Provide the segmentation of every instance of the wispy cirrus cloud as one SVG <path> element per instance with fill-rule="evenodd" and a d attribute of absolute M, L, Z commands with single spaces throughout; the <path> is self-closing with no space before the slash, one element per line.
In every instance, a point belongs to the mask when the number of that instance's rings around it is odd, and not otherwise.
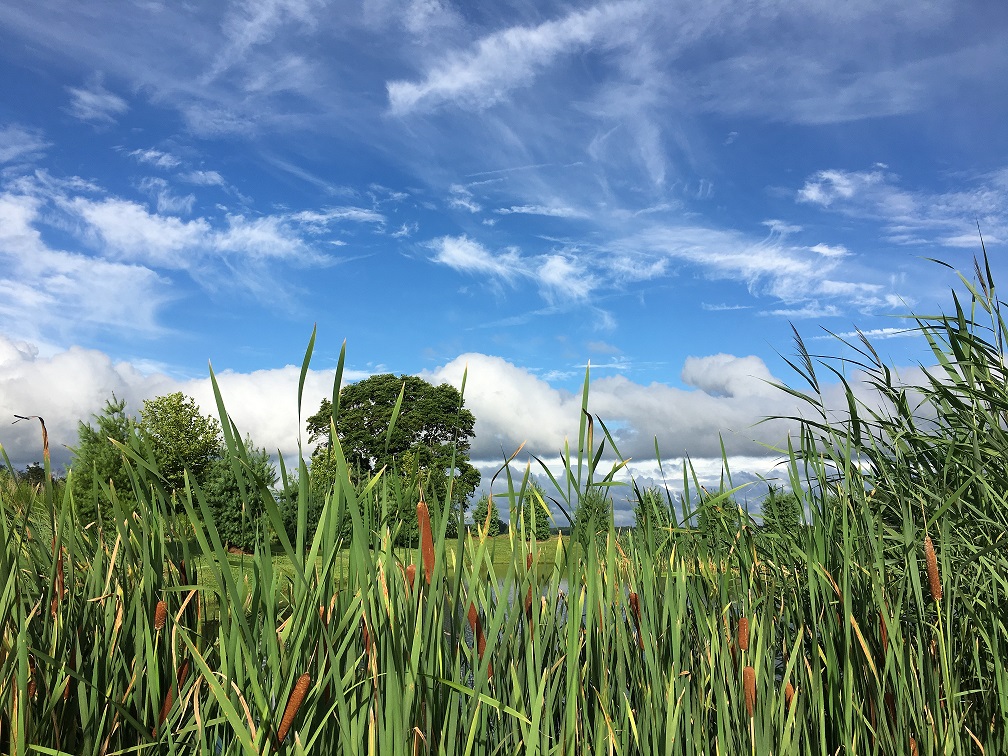
<path fill-rule="evenodd" d="M 434 252 L 432 260 L 462 273 L 487 277 L 493 283 L 515 284 L 519 279 L 532 280 L 537 284 L 544 299 L 552 305 L 585 300 L 597 287 L 599 282 L 596 276 L 577 256 L 576 250 L 567 249 L 536 255 L 525 255 L 515 246 L 496 253 L 466 236 L 446 237 L 430 241 L 429 246 Z"/>
<path fill-rule="evenodd" d="M 560 205 L 551 205 L 528 204 L 524 205 L 513 205 L 507 208 L 499 208 L 493 212 L 502 215 L 520 214 L 525 215 L 535 215 L 559 218 L 587 218 L 588 214 L 580 210 L 566 206 Z"/>
<path fill-rule="evenodd" d="M 39 130 L 26 128 L 17 124 L 8 124 L 7 126 L 0 128 L 0 164 L 24 161 L 31 161 L 39 157 L 52 145 Z"/>
<path fill-rule="evenodd" d="M 86 87 L 67 87 L 70 97 L 69 112 L 77 119 L 97 125 L 109 125 L 115 123 L 119 117 L 128 111 L 129 105 L 125 99 L 105 89 L 101 83 L 100 79 L 94 79 Z"/>
<path fill-rule="evenodd" d="M 1008 168 L 1002 168 L 980 175 L 967 178 L 967 186 L 942 192 L 904 187 L 899 176 L 880 165 L 869 171 L 821 170 L 808 177 L 795 196 L 798 202 L 816 206 L 828 211 L 882 223 L 888 239 L 897 244 L 922 245 L 940 245 L 950 247 L 974 247 L 978 244 L 977 222 L 987 241 L 998 243 L 1008 240 Z"/>
<path fill-rule="evenodd" d="M 541 69 L 558 57 L 588 46 L 623 28 L 628 18 L 638 18 L 644 9 L 643 3 L 626 2 L 610 4 L 571 13 L 559 19 L 532 26 L 515 26 L 487 35 L 479 40 L 468 50 L 450 52 L 428 69 L 419 81 L 395 80 L 387 84 L 389 106 L 392 114 L 403 115 L 418 110 L 429 110 L 448 103 L 464 108 L 480 110 L 489 107 L 504 98 L 511 90 L 528 84 Z"/>
<path fill-rule="evenodd" d="M 129 156 L 142 163 L 165 169 L 175 168 L 181 164 L 181 159 L 174 155 L 152 148 L 146 149 L 136 149 L 129 152 Z"/>
<path fill-rule="evenodd" d="M 517 249 L 509 249 L 502 253 L 495 254 L 479 243 L 463 235 L 459 237 L 446 236 L 432 241 L 430 245 L 434 252 L 433 260 L 463 273 L 477 275 L 482 275 L 510 282 L 519 276 L 526 274 L 526 265 Z"/>
<path fill-rule="evenodd" d="M 154 270 L 141 264 L 103 259 L 50 247 L 39 232 L 44 204 L 39 198 L 24 194 L 2 193 L 0 197 L 0 258 L 4 272 L 0 277 L 5 294 L 0 303 L 0 330 L 19 338 L 45 341 L 58 336 L 71 337 L 78 331 L 112 328 L 151 333 L 158 332 L 157 315 L 162 305 L 171 298 L 163 278 Z"/>

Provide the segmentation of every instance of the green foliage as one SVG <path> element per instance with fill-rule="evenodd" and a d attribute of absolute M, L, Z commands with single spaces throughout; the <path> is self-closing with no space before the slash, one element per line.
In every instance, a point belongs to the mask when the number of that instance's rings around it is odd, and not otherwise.
<path fill-rule="evenodd" d="M 107 403 L 101 414 L 92 415 L 94 425 L 80 421 L 78 425 L 78 438 L 76 446 L 72 450 L 70 485 L 82 519 L 86 525 L 99 519 L 109 523 L 112 513 L 110 507 L 101 508 L 101 503 L 109 501 L 102 488 L 110 486 L 116 491 L 120 506 L 126 511 L 132 511 L 136 503 L 134 492 L 122 453 L 109 439 L 127 446 L 134 433 L 134 424 L 125 411 L 125 400 L 118 400 L 113 396 Z"/>
<path fill-rule="evenodd" d="M 736 540 L 736 536 L 747 519 L 734 499 L 722 494 L 712 495 L 703 489 L 696 511 L 697 529 L 704 539 L 708 548 L 719 554 L 727 554 Z"/>
<path fill-rule="evenodd" d="M 248 450 L 248 469 L 243 471 L 243 478 L 246 489 L 244 496 L 230 459 L 223 456 L 212 461 L 206 471 L 203 489 L 219 535 L 225 547 L 251 553 L 258 543 L 263 543 L 264 532 L 267 536 L 264 544 L 268 550 L 270 530 L 265 515 L 261 486 L 271 487 L 277 482 L 277 473 L 265 449 L 257 449 L 248 438 L 244 444 Z"/>
<path fill-rule="evenodd" d="M 699 501 L 701 520 L 729 534 L 732 548 L 713 561 L 705 538 L 684 538 L 661 565 L 635 530 L 616 542 L 611 529 L 584 528 L 588 549 L 560 542 L 554 550 L 512 537 L 507 570 L 498 576 L 493 552 L 509 542 L 446 537 L 449 502 L 430 501 L 434 529 L 424 551 L 398 548 L 388 526 L 390 513 L 415 494 L 409 475 L 394 474 L 363 482 L 334 448 L 330 500 L 312 537 L 290 539 L 278 526 L 280 557 L 264 552 L 232 562 L 201 488 L 182 493 L 181 502 L 193 524 L 192 539 L 175 539 L 167 525 L 171 494 L 139 463 L 146 451 L 133 436 L 126 446 L 132 488 L 143 501 L 126 517 L 112 488 L 102 505 L 116 510 L 112 533 L 85 530 L 69 496 L 57 500 L 48 475 L 41 490 L 7 480 L 0 488 L 0 736 L 7 753 L 285 754 L 473 753 L 772 754 L 1008 754 L 1008 609 L 1003 578 L 1008 572 L 1005 435 L 987 405 L 1004 387 L 981 390 L 997 372 L 988 359 L 1006 353 L 998 338 L 960 340 L 976 321 L 964 313 L 932 326 L 939 365 L 961 377 L 919 387 L 918 395 L 949 403 L 942 418 L 927 405 L 910 420 L 918 433 L 908 441 L 888 437 L 891 407 L 875 417 L 849 393 L 851 417 L 802 420 L 796 447 L 786 449 L 789 482 L 807 515 L 793 542 L 782 545 L 783 560 L 768 558 L 754 524 L 735 507 L 730 477 L 711 493 L 684 479 L 681 502 Z M 584 419 L 576 443 L 563 449 L 560 475 L 552 478 L 551 498 L 601 510 L 623 458 L 601 476 L 602 445 L 592 441 L 592 419 Z M 229 441 L 228 458 L 241 470 L 255 467 L 248 450 Z M 39 498 L 51 520 L 27 516 L 27 494 Z M 307 506 L 308 472 L 299 459 L 299 507 Z M 349 548 L 337 549 L 344 510 L 351 518 Z M 280 517 L 277 500 L 266 490 L 262 501 L 274 526 Z M 299 707 L 288 706 L 298 681 L 308 679 Z M 279 734 L 287 710 L 294 718 L 285 740 Z M 508 499 L 522 499 L 508 470 Z M 974 307 L 996 309 L 985 291 Z M 744 616 L 747 643 L 736 640 Z"/>
<path fill-rule="evenodd" d="M 802 499 L 798 494 L 770 485 L 766 496 L 761 503 L 761 509 L 762 529 L 779 537 L 796 537 L 803 518 Z"/>
<path fill-rule="evenodd" d="M 474 526 L 480 529 L 481 533 L 485 527 L 485 534 L 490 537 L 495 537 L 500 535 L 503 524 L 499 516 L 499 512 L 497 502 L 491 500 L 488 494 L 483 494 L 478 500 L 472 512 Z M 489 508 L 489 522 L 487 521 L 488 513 Z"/>
<path fill-rule="evenodd" d="M 639 491 L 639 495 L 633 508 L 635 528 L 642 531 L 648 528 L 662 531 L 676 526 L 674 504 L 670 501 L 666 492 L 657 486 L 653 486 Z"/>
<path fill-rule="evenodd" d="M 606 488 L 598 487 L 592 487 L 582 493 L 578 500 L 572 532 L 572 537 L 585 548 L 590 547 L 594 541 L 600 544 L 605 543 L 613 523 L 613 505 Z"/>
<path fill-rule="evenodd" d="M 552 522 L 544 491 L 540 484 L 535 479 L 530 479 L 527 484 L 522 499 L 522 518 L 526 532 L 532 533 L 538 541 L 548 540 L 551 535 L 551 526 Z"/>
<path fill-rule="evenodd" d="M 144 401 L 139 425 L 144 438 L 152 450 L 154 459 L 170 490 L 182 490 L 185 485 L 185 472 L 187 469 L 196 481 L 202 483 L 214 461 L 220 457 L 222 452 L 221 428 L 216 419 L 202 415 L 194 399 L 178 392 Z"/>
<path fill-rule="evenodd" d="M 481 481 L 479 471 L 468 461 L 476 418 L 464 407 L 460 392 L 450 384 L 433 385 L 416 376 L 381 374 L 344 387 L 339 391 L 340 410 L 335 422 L 338 437 L 351 469 L 357 471 L 360 479 L 367 479 L 384 467 L 391 470 L 396 461 L 400 469 L 415 467 L 422 472 L 425 489 L 442 501 L 445 497 L 449 483 L 448 476 L 454 456 L 453 503 L 461 511 Z M 318 412 L 307 420 L 310 442 L 320 442 L 319 451 L 328 448 L 332 405 L 328 399 L 323 399 Z M 402 401 L 391 435 L 387 433 L 401 393 Z M 410 460 L 401 459 L 407 453 L 413 456 Z"/>

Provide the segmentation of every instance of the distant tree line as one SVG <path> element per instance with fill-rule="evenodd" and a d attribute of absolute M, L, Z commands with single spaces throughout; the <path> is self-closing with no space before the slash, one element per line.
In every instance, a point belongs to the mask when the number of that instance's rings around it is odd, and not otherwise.
<path fill-rule="evenodd" d="M 338 414 L 326 398 L 306 423 L 310 442 L 315 444 L 308 471 L 307 537 L 311 538 L 336 479 L 337 469 L 332 430 L 352 471 L 352 483 L 362 488 L 379 475 L 397 490 L 399 506 L 390 515 L 390 525 L 400 543 L 413 543 L 417 540 L 416 503 L 422 494 L 438 514 L 450 497 L 448 534 L 454 536 L 481 476 L 468 457 L 476 418 L 463 405 L 460 392 L 449 384 L 435 386 L 414 376 L 383 374 L 343 387 L 340 393 Z M 219 421 L 201 413 L 194 399 L 178 392 L 145 401 L 137 418 L 127 414 L 125 401 L 112 397 L 90 422 L 79 421 L 77 445 L 73 448 L 71 488 L 78 510 L 87 522 L 108 524 L 111 515 L 109 503 L 114 497 L 126 512 L 138 501 L 123 449 L 136 440 L 177 501 L 188 482 L 203 493 L 223 543 L 234 550 L 249 551 L 272 535 L 265 522 L 262 488 L 269 489 L 280 505 L 285 531 L 293 538 L 297 527 L 297 475 L 290 476 L 284 486 L 267 451 L 248 438 L 243 441 L 251 462 L 251 483 L 244 496 L 224 443 Z M 348 514 L 340 525 L 341 535 L 348 540 L 351 528 Z M 42 478 L 40 472 L 31 466 L 25 474 Z"/>

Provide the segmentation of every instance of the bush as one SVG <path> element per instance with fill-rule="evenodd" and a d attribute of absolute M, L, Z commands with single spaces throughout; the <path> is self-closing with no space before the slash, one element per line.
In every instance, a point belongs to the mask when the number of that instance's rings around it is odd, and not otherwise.
<path fill-rule="evenodd" d="M 536 481 L 530 480 L 527 486 L 523 497 L 522 512 L 526 532 L 532 531 L 537 541 L 549 540 L 551 534 L 551 516 L 545 501 L 544 491 Z"/>
<path fill-rule="evenodd" d="M 607 497 L 603 488 L 594 487 L 587 490 L 580 496 L 575 514 L 572 537 L 587 549 L 594 540 L 599 543 L 604 543 L 613 522 L 613 509 L 611 500 Z"/>
<path fill-rule="evenodd" d="M 246 444 L 251 465 L 251 477 L 245 470 L 244 481 L 247 495 L 243 500 L 239 483 L 229 460 L 223 457 L 213 460 L 205 472 L 204 491 L 220 538 L 225 547 L 238 549 L 244 552 L 253 552 L 256 544 L 263 541 L 265 529 L 263 500 L 260 485 L 272 486 L 277 480 L 276 471 L 264 449 L 255 449 L 247 439 Z"/>
<path fill-rule="evenodd" d="M 129 445 L 131 437 L 135 436 L 134 422 L 125 413 L 126 400 L 117 400 L 114 395 L 107 403 L 102 413 L 92 415 L 95 425 L 81 421 L 78 424 L 78 442 L 73 451 L 71 466 L 70 485 L 78 511 L 85 526 L 98 520 L 101 512 L 102 525 L 109 527 L 112 521 L 112 510 L 102 489 L 111 482 L 121 506 L 127 511 L 132 511 L 137 502 L 122 452 L 110 442 L 110 438 L 124 445 Z"/>
<path fill-rule="evenodd" d="M 495 537 L 501 534 L 502 526 L 502 522 L 499 517 L 499 511 L 496 502 L 491 500 L 487 494 L 483 494 L 477 502 L 473 511 L 473 524 L 481 530 L 486 526 L 486 535 L 490 537 Z M 488 507 L 490 516 L 489 523 L 487 523 Z"/>

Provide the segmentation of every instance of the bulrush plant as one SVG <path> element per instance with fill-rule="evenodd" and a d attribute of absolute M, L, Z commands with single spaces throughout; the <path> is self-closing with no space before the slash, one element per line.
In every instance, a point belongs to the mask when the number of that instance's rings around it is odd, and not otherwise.
<path fill-rule="evenodd" d="M 531 467 L 517 474 L 507 458 L 491 483 L 495 496 L 511 505 L 510 531 L 497 539 L 462 532 L 447 538 L 451 495 L 404 484 L 385 470 L 364 481 L 352 475 L 336 434 L 343 355 L 335 373 L 331 447 L 337 473 L 313 533 L 307 527 L 310 475 L 303 457 L 281 465 L 283 491 L 296 493 L 298 525 L 289 536 L 276 494 L 253 476 L 251 461 L 211 374 L 229 460 L 245 496 L 261 496 L 267 523 L 252 554 L 231 560 L 203 493 L 193 480 L 170 495 L 139 437 L 118 446 L 129 472 L 130 496 L 95 480 L 107 528 L 81 521 L 69 487 L 59 497 L 51 481 L 35 492 L 0 486 L 0 753 L 99 754 L 432 754 L 872 754 L 919 753 L 1008 754 L 1008 600 L 1002 576 L 1008 573 L 1008 428 L 1005 423 L 1004 325 L 987 267 L 978 264 L 967 307 L 955 297 L 955 314 L 912 321 L 934 350 L 937 368 L 918 388 L 903 387 L 862 340 L 863 373 L 881 401 L 866 403 L 831 361 L 815 361 L 800 345 L 796 368 L 811 390 L 785 389 L 809 404 L 780 467 L 801 505 L 801 524 L 769 551 L 735 498 L 745 494 L 726 465 L 722 482 L 704 490 L 687 461 L 678 493 L 666 492 L 670 520 L 618 536 L 611 522 L 584 543 L 537 543 L 520 505 L 531 486 Z M 602 491 L 609 502 L 627 490 L 625 462 L 603 421 L 590 414 L 586 372 L 578 434 L 561 449 L 559 466 L 534 462 L 554 511 L 573 513 L 582 497 Z M 826 405 L 816 372 L 827 366 L 848 392 L 846 417 Z M 420 530 L 416 548 L 397 548 L 396 514 L 416 508 Z M 720 518 L 704 533 L 693 527 L 699 506 Z M 192 526 L 183 538 L 169 524 L 180 510 Z M 313 334 L 302 368 L 303 385 L 314 344 Z"/>

